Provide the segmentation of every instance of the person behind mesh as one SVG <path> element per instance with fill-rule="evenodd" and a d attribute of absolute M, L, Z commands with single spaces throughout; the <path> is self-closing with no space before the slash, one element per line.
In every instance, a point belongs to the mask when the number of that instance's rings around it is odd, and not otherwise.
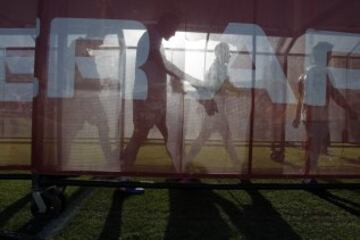
<path fill-rule="evenodd" d="M 301 119 L 304 124 L 306 133 L 305 162 L 305 174 L 315 173 L 317 172 L 318 162 L 321 150 L 328 141 L 329 135 L 329 102 L 331 98 L 340 106 L 346 110 L 352 119 L 357 119 L 357 113 L 352 110 L 346 100 L 341 94 L 333 85 L 331 81 L 331 73 L 327 66 L 329 62 L 328 53 L 332 51 L 333 46 L 327 42 L 319 42 L 314 47 L 310 56 L 312 63 L 306 70 L 306 72 L 299 77 L 298 88 L 299 96 L 297 106 L 295 119 L 293 121 L 293 127 L 298 128 Z M 314 179 L 305 179 L 305 182 L 316 182 Z"/>
<path fill-rule="evenodd" d="M 132 171 L 139 150 L 146 140 L 149 133 L 150 129 L 156 126 L 164 138 L 165 142 L 166 151 L 173 161 L 175 170 L 179 170 L 173 156 L 167 147 L 168 137 L 168 129 L 166 123 L 167 95 L 167 74 L 171 75 L 171 81 L 177 81 L 181 82 L 185 80 L 194 85 L 200 85 L 201 81 L 185 73 L 167 59 L 162 44 L 163 39 L 168 40 L 174 35 L 180 23 L 180 16 L 174 12 L 169 12 L 162 15 L 156 24 L 148 27 L 148 31 L 143 34 L 139 41 L 136 60 L 139 61 L 146 50 L 150 51 L 146 60 L 140 67 L 146 75 L 146 78 L 140 76 L 135 78 L 133 94 L 133 118 L 134 130 L 129 142 L 120 155 L 121 168 L 128 171 Z"/>
<path fill-rule="evenodd" d="M 189 170 L 193 159 L 200 151 L 202 146 L 209 138 L 213 132 L 217 131 L 221 134 L 226 149 L 235 168 L 235 169 L 239 170 L 240 166 L 232 139 L 228 120 L 226 114 L 225 99 L 225 95 L 231 92 L 237 94 L 239 93 L 239 89 L 233 86 L 229 79 L 227 68 L 230 58 L 230 53 L 229 44 L 221 42 L 215 46 L 215 59 L 205 76 L 205 80 L 201 87 L 196 87 L 200 98 L 199 103 L 204 107 L 205 113 L 202 120 L 200 133 L 191 145 L 191 149 L 185 157 L 185 168 Z"/>
<path fill-rule="evenodd" d="M 110 162 L 112 157 L 111 152 L 111 145 L 109 139 L 109 126 L 107 116 L 103 105 L 99 96 L 102 89 L 102 85 L 99 79 L 92 78 L 88 80 L 80 71 L 78 65 L 75 66 L 75 93 L 73 97 L 69 98 L 64 98 L 62 101 L 62 106 L 64 110 L 63 117 L 64 129 L 62 145 L 63 149 L 63 167 L 66 168 L 69 163 L 70 159 L 71 146 L 78 132 L 85 127 L 85 123 L 89 123 L 97 128 L 99 136 L 99 141 L 106 163 Z M 97 73 L 97 66 L 93 52 L 93 51 L 98 49 L 103 43 L 103 39 L 93 39 L 92 36 L 85 36 L 88 38 L 81 38 L 74 41 L 76 56 L 90 60 L 86 63 Z"/>

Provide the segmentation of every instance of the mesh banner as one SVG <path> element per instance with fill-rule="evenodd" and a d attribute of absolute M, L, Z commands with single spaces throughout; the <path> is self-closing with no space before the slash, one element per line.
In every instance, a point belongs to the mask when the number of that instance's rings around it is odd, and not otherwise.
<path fill-rule="evenodd" d="M 32 108 L 33 93 L 37 86 L 37 81 L 34 76 L 35 43 L 36 29 L 37 1 L 7 1 L 1 0 L 0 19 L 0 149 L 0 169 L 22 169 L 30 167 L 31 157 Z"/>
<path fill-rule="evenodd" d="M 317 176 L 359 176 L 360 172 L 360 69 L 360 21 L 352 17 L 360 6 L 359 1 L 293 1 L 289 0 L 179 1 L 153 0 L 149 1 L 81 0 L 55 0 L 34 2 L 40 27 L 37 40 L 22 51 L 8 50 L 11 46 L 3 47 L 1 58 L 3 82 L 2 135 L 4 148 L 18 146 L 14 141 L 20 136 L 28 140 L 32 135 L 32 170 L 39 173 L 69 174 L 78 173 L 124 175 L 186 175 L 247 177 Z M 8 101 L 5 95 L 18 90 L 3 90 L 13 80 L 24 91 L 28 84 L 27 95 L 34 96 L 32 109 L 31 98 Z M 36 58 L 34 70 L 26 72 L 25 62 L 12 65 L 10 58 L 17 53 L 30 65 Z M 22 82 L 25 71 L 31 81 L 34 72 L 40 87 Z M 10 104 L 29 107 L 16 114 L 8 113 L 17 109 Z M 13 164 L 19 157 L 4 157 L 5 164 Z M 16 125 L 18 133 L 11 133 L 11 127 Z M 0 17 L 6 19 L 5 12 Z"/>

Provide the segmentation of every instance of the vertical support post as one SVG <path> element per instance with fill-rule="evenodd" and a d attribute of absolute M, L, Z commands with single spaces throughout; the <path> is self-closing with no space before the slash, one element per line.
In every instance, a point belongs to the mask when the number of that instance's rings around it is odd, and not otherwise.
<path fill-rule="evenodd" d="M 253 59 L 252 70 L 253 68 L 251 79 L 252 77 L 251 98 L 250 122 L 249 127 L 250 125 L 249 134 L 249 142 L 248 163 L 248 175 L 250 178 L 252 174 L 253 160 L 253 144 L 254 132 L 255 103 L 255 95 L 256 73 L 256 54 L 257 50 L 256 41 L 256 35 L 255 28 L 253 28 L 254 30 L 252 36 L 252 47 L 253 45 L 252 54 L 252 61 Z M 253 10 L 253 23 L 256 24 L 257 5 L 257 1 L 256 0 L 254 1 Z"/>
<path fill-rule="evenodd" d="M 47 207 L 45 203 L 41 194 L 43 191 L 43 189 L 41 185 L 41 176 L 37 174 L 33 174 L 32 177 L 32 198 L 37 207 L 39 213 L 45 213 L 47 209 Z"/>

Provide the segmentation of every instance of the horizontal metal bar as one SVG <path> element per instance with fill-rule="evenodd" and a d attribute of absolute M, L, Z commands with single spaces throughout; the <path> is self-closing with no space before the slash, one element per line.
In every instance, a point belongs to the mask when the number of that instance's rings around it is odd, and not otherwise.
<path fill-rule="evenodd" d="M 31 180 L 32 178 L 32 174 L 0 174 L 0 180 Z"/>
<path fill-rule="evenodd" d="M 52 179 L 43 180 L 41 184 L 48 185 L 69 186 L 92 187 L 124 188 L 128 187 L 132 188 L 136 187 L 140 187 L 152 189 L 187 189 L 208 190 L 212 189 L 243 190 L 310 190 L 335 189 L 360 189 L 360 183 L 317 183 L 313 184 L 297 183 L 252 183 L 248 182 L 230 183 L 205 183 L 196 181 L 196 182 L 167 181 L 163 182 L 139 181 L 130 181 L 108 180 L 85 180 L 63 179 L 50 178 Z"/>
<path fill-rule="evenodd" d="M 311 178 L 318 179 L 355 179 L 360 180 L 360 174 L 345 174 L 343 170 L 342 173 L 313 174 L 288 173 L 278 172 L 281 170 L 278 168 L 269 168 L 267 169 L 256 169 L 255 168 L 256 172 L 251 174 L 243 173 L 183 173 L 167 172 L 155 171 L 151 172 L 139 171 L 134 172 L 126 171 L 107 172 L 99 171 L 60 171 L 36 169 L 37 171 L 33 171 L 34 174 L 52 176 L 58 176 L 70 178 L 76 176 L 92 176 L 100 178 L 105 177 L 109 179 L 117 177 L 139 177 L 144 178 L 148 177 L 153 178 L 168 178 L 173 179 L 186 178 L 191 179 L 195 178 L 202 179 L 215 179 L 219 180 L 226 179 L 259 180 L 264 179 L 279 180 L 277 179 L 286 180 L 290 180 Z"/>
<path fill-rule="evenodd" d="M 140 187 L 152 189 L 218 189 L 249 190 L 253 189 L 264 190 L 289 190 L 330 189 L 360 189 L 360 183 L 326 183 L 306 184 L 302 182 L 296 183 L 285 183 L 281 182 L 277 183 L 252 183 L 249 181 L 239 181 L 239 183 L 207 183 L 198 181 L 179 181 L 173 180 L 161 182 L 151 181 L 124 181 L 109 179 L 93 179 L 89 180 L 79 179 L 70 179 L 65 176 L 57 177 L 59 176 L 41 176 L 40 185 L 49 186 L 55 185 L 62 186 L 98 187 L 112 188 L 131 187 Z M 32 180 L 32 174 L 0 174 L 0 179 L 5 180 Z"/>

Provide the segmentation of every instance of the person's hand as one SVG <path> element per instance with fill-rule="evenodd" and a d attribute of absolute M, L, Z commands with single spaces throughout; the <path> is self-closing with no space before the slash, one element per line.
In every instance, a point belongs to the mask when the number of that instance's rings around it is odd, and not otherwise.
<path fill-rule="evenodd" d="M 184 85 L 183 81 L 174 77 L 172 77 L 170 82 L 172 90 L 176 93 L 185 94 Z"/>
<path fill-rule="evenodd" d="M 294 128 L 298 128 L 300 123 L 300 119 L 299 118 L 295 118 L 292 123 L 292 124 Z"/>
<path fill-rule="evenodd" d="M 192 86 L 196 88 L 199 87 L 203 87 L 203 81 L 200 80 L 193 77 L 189 75 L 186 75 L 184 81 L 186 81 L 192 85 Z"/>

